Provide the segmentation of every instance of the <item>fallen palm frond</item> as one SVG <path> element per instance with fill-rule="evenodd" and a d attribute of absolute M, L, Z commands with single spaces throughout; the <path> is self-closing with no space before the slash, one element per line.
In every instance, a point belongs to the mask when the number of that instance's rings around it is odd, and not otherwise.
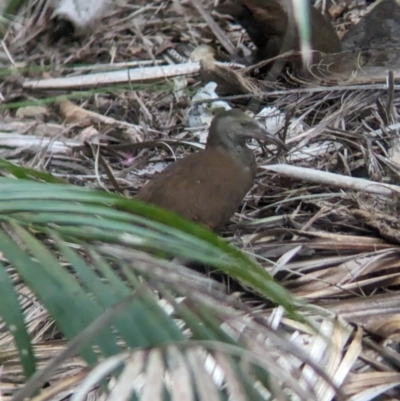
<path fill-rule="evenodd" d="M 15 19 L 2 43 L 0 150 L 2 175 L 95 188 L 131 197 L 156 170 L 204 145 L 206 128 L 189 124 L 188 111 L 218 101 L 228 101 L 231 107 L 245 107 L 256 113 L 265 107 L 259 120 L 291 146 L 287 155 L 270 154 L 252 143 L 260 168 L 256 183 L 221 236 L 244 253 L 251 266 L 265 270 L 248 276 L 236 269 L 232 258 L 225 259 L 201 242 L 191 242 L 181 230 L 142 231 L 120 210 L 86 204 L 73 190 L 46 191 L 32 182 L 23 206 L 13 197 L 1 204 L 2 239 L 14 247 L 8 252 L 3 244 L 1 285 L 10 292 L 9 305 L 20 306 L 17 344 L 3 323 L 0 352 L 2 400 L 23 397 L 48 382 L 35 400 L 53 399 L 72 394 L 78 399 L 87 395 L 124 400 L 132 390 L 139 399 L 161 399 L 165 394 L 176 399 L 215 399 L 232 395 L 237 399 L 266 399 L 272 394 L 278 401 L 295 394 L 305 400 L 337 400 L 335 386 L 352 399 L 398 398 L 400 358 L 397 347 L 399 320 L 399 215 L 398 88 L 390 77 L 385 85 L 382 73 L 375 77 L 353 76 L 306 83 L 293 77 L 289 88 L 282 83 L 271 85 L 248 76 L 249 71 L 223 60 L 213 36 L 216 32 L 228 51 L 232 44 L 247 52 L 251 45 L 240 27 L 213 15 L 207 1 L 196 7 L 186 2 L 128 2 L 117 5 L 85 40 L 51 42 L 54 38 L 42 0 L 31 0 L 21 12 L 24 24 Z M 312 326 L 294 320 L 267 298 L 268 272 L 296 297 L 307 302 L 298 309 Z M 170 253 L 202 261 L 220 268 L 242 283 L 226 282 L 232 288 L 228 297 L 225 287 L 177 263 L 166 260 L 166 246 Z M 221 84 L 235 82 L 234 96 L 192 102 L 194 93 L 211 77 Z M 65 279 L 71 286 L 67 295 L 51 291 L 55 282 L 47 281 L 35 288 L 22 270 L 22 258 L 33 269 L 45 268 L 59 286 Z M 203 63 L 202 78 L 199 64 L 187 61 L 195 48 L 205 43 L 217 48 L 215 59 L 225 61 L 222 67 Z M 114 319 L 114 307 L 130 310 L 92 348 L 88 337 Z M 20 362 L 24 348 L 35 355 L 38 372 L 27 384 Z M 158 243 L 151 255 L 143 249 L 145 233 Z M 86 301 L 91 308 L 76 314 L 77 300 Z M 108 383 L 108 397 L 100 383 L 117 371 Z M 60 313 L 71 323 L 60 327 Z M 77 272 L 91 274 L 74 282 Z M 33 373 L 33 366 L 25 363 L 25 374 Z M 52 276 L 52 268 L 64 271 L 59 277 Z M 96 361 L 94 370 L 87 369 L 87 361 Z M 157 84 L 141 82 L 144 75 Z M 123 299 L 131 294 L 134 298 L 125 305 Z M 52 305 L 52 296 L 61 298 Z"/>

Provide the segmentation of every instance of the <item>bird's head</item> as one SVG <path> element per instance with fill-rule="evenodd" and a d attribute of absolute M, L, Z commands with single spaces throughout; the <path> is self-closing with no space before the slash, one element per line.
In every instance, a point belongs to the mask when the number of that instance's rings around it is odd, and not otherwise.
<path fill-rule="evenodd" d="M 277 137 L 269 133 L 258 124 L 256 120 L 239 110 L 224 110 L 217 114 L 214 118 L 211 123 L 207 141 L 207 147 L 220 145 L 228 147 L 242 146 L 246 146 L 246 139 L 253 138 L 266 143 L 270 142 L 283 149 L 287 149 L 285 144 Z"/>

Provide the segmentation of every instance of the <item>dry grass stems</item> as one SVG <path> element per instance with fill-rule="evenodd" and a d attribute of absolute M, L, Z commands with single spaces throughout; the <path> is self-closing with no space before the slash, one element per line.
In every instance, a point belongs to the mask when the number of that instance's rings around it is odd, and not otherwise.
<path fill-rule="evenodd" d="M 255 258 L 297 296 L 307 300 L 311 306 L 307 313 L 319 330 L 317 334 L 282 315 L 282 311 L 263 306 L 250 297 L 242 312 L 235 317 L 226 311 L 226 325 L 244 339 L 252 352 L 291 376 L 288 366 L 296 366 L 302 374 L 299 383 L 307 380 L 318 400 L 332 400 L 333 392 L 311 369 L 302 366 L 300 360 L 273 344 L 260 321 L 267 321 L 311 357 L 352 400 L 399 399 L 400 359 L 398 348 L 400 321 L 400 273 L 399 180 L 400 164 L 395 145 L 398 140 L 400 98 L 397 85 L 371 82 L 365 75 L 360 86 L 344 81 L 337 86 L 332 82 L 325 86 L 309 82 L 300 88 L 286 88 L 281 84 L 266 92 L 264 84 L 235 69 L 241 87 L 232 101 L 245 104 L 252 95 L 275 110 L 273 118 L 282 118 L 280 134 L 291 148 L 286 156 L 275 157 L 256 149 L 260 169 L 256 184 L 246 198 L 242 208 L 222 232 L 225 238 Z M 122 192 L 133 195 L 155 171 L 199 146 L 199 135 L 204 140 L 205 128 L 187 129 L 185 114 L 197 89 L 204 85 L 199 75 L 200 63 L 188 61 L 193 49 L 206 43 L 221 51 L 216 33 L 230 54 L 233 46 L 248 49 L 251 45 L 243 30 L 228 21 L 212 17 L 210 1 L 168 2 L 160 0 L 118 3 L 90 35 L 73 41 L 62 38 L 54 45 L 48 23 L 50 15 L 42 0 L 31 0 L 24 10 L 23 18 L 12 24 L 1 45 L 0 61 L 11 73 L 0 78 L 0 93 L 3 98 L 0 126 L 1 156 L 16 164 L 43 169 L 74 184 L 116 191 L 114 182 Z M 141 375 L 145 395 L 159 400 L 162 377 L 189 387 L 185 366 L 190 366 L 209 388 L 208 399 L 216 399 L 215 384 L 219 380 L 211 375 L 206 354 L 199 344 L 185 360 L 177 361 L 174 367 L 163 366 L 159 350 L 122 355 L 119 361 L 125 368 L 120 379 L 133 381 Z M 64 342 L 52 343 L 53 322 L 25 287 L 20 285 L 29 331 L 33 337 L 41 368 L 65 346 Z M 72 357 L 56 370 L 51 380 L 57 386 L 40 399 L 55 399 L 67 394 L 84 378 L 89 378 L 81 360 Z M 2 354 L 8 349 L 10 357 L 1 370 L 1 398 L 8 401 L 23 381 L 10 336 L 1 334 Z M 218 368 L 224 367 L 228 386 L 235 386 L 235 376 L 220 353 Z M 121 383 L 111 391 L 120 400 L 126 390 Z M 98 165 L 98 155 L 107 162 L 108 171 Z M 223 70 L 207 67 L 217 78 Z M 190 278 L 182 279 L 182 287 L 190 288 Z M 259 319 L 245 319 L 247 309 Z M 323 340 L 325 336 L 333 340 L 330 346 Z M 105 375 L 108 367 L 93 374 Z M 264 342 L 258 338 L 259 332 L 266 337 Z M 349 22 L 349 14 L 340 18 Z M 82 91 L 71 92 L 72 86 Z M 145 384 L 150 379 L 152 388 Z"/>

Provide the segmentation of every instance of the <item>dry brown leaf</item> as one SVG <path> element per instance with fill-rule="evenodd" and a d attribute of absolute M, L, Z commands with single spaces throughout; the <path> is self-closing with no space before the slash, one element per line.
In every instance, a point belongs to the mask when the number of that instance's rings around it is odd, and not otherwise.
<path fill-rule="evenodd" d="M 366 327 L 368 330 L 381 336 L 385 339 L 390 339 L 399 342 L 400 340 L 400 314 L 394 314 L 396 315 L 387 316 L 381 319 L 377 319 L 377 321 L 372 322 L 368 325 Z"/>
<path fill-rule="evenodd" d="M 77 124 L 82 127 L 88 126 L 92 124 L 89 112 L 68 100 L 64 100 L 59 103 L 59 109 L 61 116 L 65 119 L 67 123 L 73 124 Z"/>
<path fill-rule="evenodd" d="M 245 77 L 238 72 L 228 67 L 215 64 L 212 58 L 206 57 L 200 60 L 200 75 L 203 82 L 205 84 L 212 81 L 217 83 L 217 93 L 221 96 L 228 95 L 251 94 L 255 97 L 260 94 L 260 90 L 255 80 Z"/>
<path fill-rule="evenodd" d="M 328 300 L 323 302 L 324 306 L 325 307 L 334 313 L 338 314 L 348 321 L 367 326 L 375 324 L 380 318 L 390 318 L 390 316 L 400 314 L 400 301 L 399 296 L 396 292 L 392 294 L 386 294 L 370 295 L 367 297 L 356 297 L 349 299 L 343 299 L 339 301 L 335 300 Z"/>
<path fill-rule="evenodd" d="M 340 4 L 334 4 L 330 7 L 328 11 L 331 18 L 336 19 L 343 14 L 344 10 L 345 11 L 347 7 L 347 5 L 342 3 Z"/>
<path fill-rule="evenodd" d="M 351 373 L 342 388 L 348 395 L 356 394 L 358 395 L 357 399 L 362 399 L 362 393 L 371 394 L 371 398 L 366 397 L 367 400 L 371 400 L 378 396 L 381 393 L 400 384 L 400 373 L 394 372 L 366 372 L 364 373 Z"/>
<path fill-rule="evenodd" d="M 85 142 L 92 142 L 95 140 L 98 144 L 98 137 L 97 140 L 94 139 L 99 136 L 99 131 L 92 126 L 87 126 L 89 127 L 84 128 L 74 139 L 81 141 L 82 143 Z"/>
<path fill-rule="evenodd" d="M 398 216 L 391 215 L 378 211 L 373 208 L 369 208 L 365 207 L 364 209 L 360 209 L 350 210 L 350 214 L 359 219 L 365 223 L 379 231 L 382 237 L 394 243 L 400 244 L 400 224 Z"/>
<path fill-rule="evenodd" d="M 16 117 L 21 118 L 19 119 L 30 118 L 35 118 L 40 120 L 44 120 L 44 118 L 50 114 L 48 109 L 46 108 L 48 107 L 40 106 L 26 106 L 19 108 L 16 113 Z"/>

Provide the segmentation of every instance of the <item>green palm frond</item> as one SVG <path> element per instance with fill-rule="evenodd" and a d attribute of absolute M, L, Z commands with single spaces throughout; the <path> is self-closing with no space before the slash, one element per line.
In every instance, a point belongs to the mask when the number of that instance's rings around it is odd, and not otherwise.
<path fill-rule="evenodd" d="M 0 249 L 5 260 L 0 267 L 1 286 L 9 301 L 0 307 L 0 312 L 12 335 L 27 377 L 32 377 L 16 397 L 16 401 L 30 395 L 42 385 L 51 373 L 45 370 L 33 375 L 35 363 L 34 346 L 29 339 L 31 335 L 22 318 L 24 313 L 18 301 L 14 281 L 21 279 L 54 319 L 57 328 L 71 343 L 64 356 L 55 360 L 57 366 L 66 359 L 77 354 L 90 365 L 102 366 L 111 358 L 118 360 L 111 370 L 127 368 L 146 349 L 154 351 L 145 357 L 140 357 L 142 367 L 138 371 L 145 372 L 155 353 L 165 361 L 163 377 L 169 377 L 179 359 L 187 373 L 205 369 L 192 364 L 206 351 L 219 367 L 224 366 L 225 382 L 241 377 L 242 390 L 252 399 L 263 399 L 262 392 L 277 391 L 269 377 L 270 364 L 259 360 L 245 344 L 220 326 L 227 319 L 234 319 L 243 307 L 235 298 L 227 297 L 221 286 L 170 260 L 174 256 L 203 263 L 219 269 L 275 303 L 284 306 L 289 316 L 299 319 L 293 297 L 258 264 L 214 234 L 170 212 L 113 194 L 60 184 L 0 178 L 0 204 L 1 212 Z M 292 380 L 287 378 L 293 388 L 306 399 L 312 399 L 310 391 Z M 17 171 L 11 166 L 6 166 L 12 174 L 21 177 L 38 177 L 30 172 Z M 208 376 L 216 394 L 222 394 L 226 391 Z M 234 347 L 235 353 L 220 350 L 225 346 Z M 250 355 L 250 362 L 244 364 L 243 355 Z M 263 391 L 254 387 L 255 376 Z M 294 348 L 285 340 L 281 340 L 285 347 Z M 53 181 L 42 174 L 41 179 Z M 123 352 L 127 348 L 131 349 L 132 353 Z M 164 304 L 156 297 L 159 293 Z M 199 340 L 203 346 L 196 345 Z"/>

